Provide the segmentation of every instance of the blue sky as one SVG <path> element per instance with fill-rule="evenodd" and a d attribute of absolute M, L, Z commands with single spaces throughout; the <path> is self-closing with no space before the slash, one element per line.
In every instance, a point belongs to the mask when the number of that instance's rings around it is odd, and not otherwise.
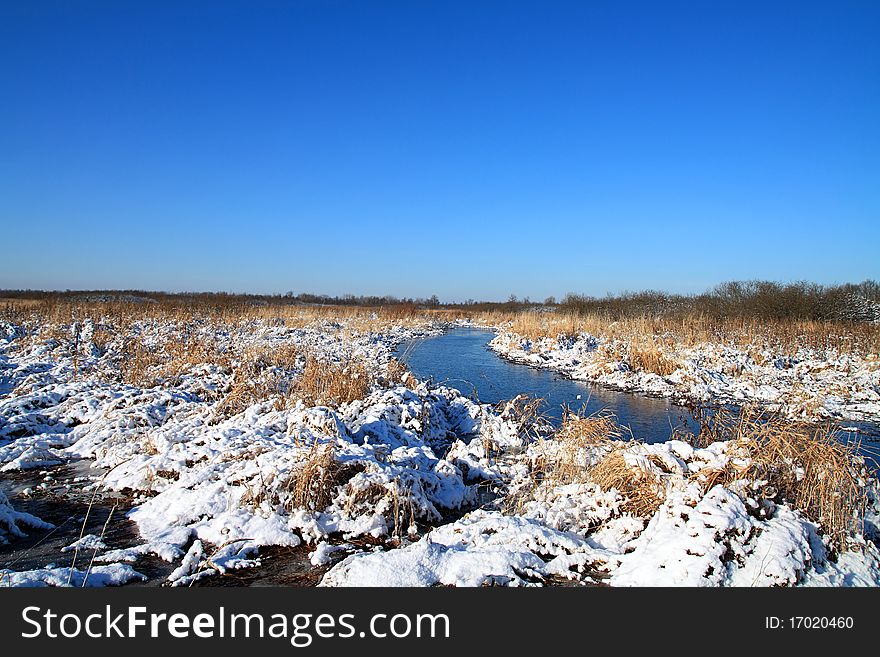
<path fill-rule="evenodd" d="M 0 9 L 0 240 L 0 288 L 117 288 L 378 294 L 499 299 L 656 288 L 690 293 L 730 279 L 813 280 L 824 284 L 880 277 L 880 2 L 367 2 L 5 2 Z"/>

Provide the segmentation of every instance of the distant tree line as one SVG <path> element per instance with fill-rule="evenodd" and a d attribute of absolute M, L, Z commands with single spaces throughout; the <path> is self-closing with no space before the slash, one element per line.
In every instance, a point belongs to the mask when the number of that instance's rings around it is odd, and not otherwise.
<path fill-rule="evenodd" d="M 880 284 L 870 279 L 861 283 L 826 286 L 808 282 L 782 283 L 755 280 L 725 282 L 702 294 L 678 295 L 652 290 L 608 296 L 601 298 L 569 293 L 559 306 L 561 310 L 581 314 L 599 314 L 616 318 L 697 313 L 716 318 L 750 318 L 788 320 L 839 321 L 880 321 Z"/>
<path fill-rule="evenodd" d="M 521 300 L 512 294 L 506 302 L 482 301 L 471 299 L 460 302 L 441 302 L 437 295 L 426 297 L 406 297 L 346 294 L 333 296 L 321 294 L 288 292 L 284 294 L 267 295 L 224 292 L 181 292 L 177 293 L 137 290 L 76 290 L 52 291 L 25 289 L 0 290 L 0 298 L 11 299 L 62 300 L 71 301 L 162 302 L 183 305 L 187 304 L 223 306 L 246 305 L 295 305 L 381 307 L 400 306 L 413 309 L 465 309 L 473 311 L 490 310 L 519 311 L 545 305 L 555 305 L 555 297 L 549 297 L 543 302 L 533 302 L 527 297 Z"/>
<path fill-rule="evenodd" d="M 649 290 L 597 297 L 570 293 L 558 304 L 553 296 L 537 302 L 511 294 L 504 302 L 469 300 L 456 303 L 442 303 L 436 295 L 423 298 L 347 294 L 339 296 L 289 292 L 285 294 L 263 295 L 216 292 L 192 292 L 172 293 L 137 290 L 46 291 L 38 290 L 0 290 L 0 298 L 82 301 L 160 302 L 186 305 L 224 306 L 273 304 L 378 307 L 400 306 L 403 311 L 422 309 L 455 309 L 473 312 L 488 311 L 518 312 L 522 311 L 555 310 L 579 314 L 600 314 L 613 319 L 640 316 L 654 316 L 696 313 L 718 318 L 743 318 L 833 321 L 880 322 L 880 283 L 869 279 L 861 283 L 826 286 L 807 282 L 781 283 L 754 280 L 725 282 L 701 294 L 685 295 Z"/>

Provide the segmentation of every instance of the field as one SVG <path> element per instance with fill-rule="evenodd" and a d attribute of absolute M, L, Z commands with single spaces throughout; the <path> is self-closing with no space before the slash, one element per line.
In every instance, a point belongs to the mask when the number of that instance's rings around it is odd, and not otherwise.
<path fill-rule="evenodd" d="M 8 298 L 0 319 L 0 586 L 153 584 L 188 586 L 245 581 L 249 573 L 278 572 L 278 561 L 297 557 L 302 567 L 295 578 L 267 575 L 273 583 L 337 585 L 717 585 L 880 585 L 880 508 L 876 479 L 853 448 L 838 440 L 834 428 L 805 421 L 879 418 L 877 326 L 866 322 L 656 316 L 610 317 L 567 310 L 428 308 L 415 304 L 325 306 L 246 299 L 160 298 L 131 295 L 86 298 Z M 548 425 L 522 397 L 493 407 L 415 378 L 393 355 L 396 345 L 438 333 L 455 322 L 473 322 L 498 329 L 492 347 L 504 356 L 609 385 L 712 402 L 736 400 L 746 406 L 741 415 L 707 414 L 698 433 L 679 433 L 654 446 L 625 438 L 612 415 L 583 416 L 574 408 L 560 428 Z M 55 540 L 57 552 L 34 553 Z"/>

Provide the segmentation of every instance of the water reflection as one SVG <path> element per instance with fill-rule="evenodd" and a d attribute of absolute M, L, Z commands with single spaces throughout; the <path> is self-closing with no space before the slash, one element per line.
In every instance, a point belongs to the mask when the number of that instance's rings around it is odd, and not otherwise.
<path fill-rule="evenodd" d="M 545 412 L 554 422 L 562 419 L 563 406 L 578 410 L 584 404 L 588 413 L 609 409 L 617 416 L 621 425 L 630 429 L 634 437 L 645 442 L 661 442 L 669 439 L 674 427 L 684 427 L 697 432 L 698 426 L 686 409 L 668 400 L 615 391 L 593 384 L 571 380 L 553 371 L 512 363 L 501 358 L 486 346 L 495 334 L 482 329 L 457 328 L 442 335 L 405 344 L 398 351 L 398 357 L 405 361 L 416 376 L 456 388 L 465 395 L 482 402 L 495 403 L 523 394 L 540 397 L 546 400 Z M 876 472 L 880 467 L 880 443 L 877 423 L 847 421 L 842 424 L 841 441 L 859 444 L 859 451 Z M 856 427 L 857 432 L 846 431 Z"/>
<path fill-rule="evenodd" d="M 484 330 L 463 328 L 453 330 L 440 336 L 405 344 L 398 350 L 398 356 L 407 363 L 413 373 L 420 378 L 431 378 L 434 382 L 455 388 L 465 395 L 486 403 L 494 403 L 523 394 L 540 397 L 546 401 L 545 413 L 557 422 L 562 418 L 563 407 L 578 409 L 585 405 L 588 414 L 606 409 L 614 412 L 622 426 L 628 427 L 636 438 L 650 443 L 668 440 L 674 427 L 686 424 L 693 429 L 697 429 L 687 410 L 666 400 L 619 392 L 585 382 L 573 381 L 551 370 L 534 368 L 509 362 L 499 357 L 486 346 L 495 334 Z"/>

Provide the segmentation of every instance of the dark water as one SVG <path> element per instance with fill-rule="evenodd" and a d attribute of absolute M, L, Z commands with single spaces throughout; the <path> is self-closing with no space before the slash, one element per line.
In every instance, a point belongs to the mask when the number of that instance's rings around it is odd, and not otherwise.
<path fill-rule="evenodd" d="M 486 403 L 496 403 L 523 394 L 542 398 L 546 401 L 545 412 L 552 420 L 560 421 L 564 405 L 577 410 L 585 405 L 587 414 L 607 409 L 616 415 L 621 425 L 630 429 L 634 438 L 648 442 L 661 442 L 669 439 L 673 428 L 685 426 L 696 432 L 699 428 L 687 410 L 665 399 L 610 390 L 595 384 L 571 380 L 552 370 L 531 367 L 504 360 L 486 346 L 495 335 L 491 331 L 469 328 L 457 328 L 439 336 L 403 344 L 398 351 L 398 357 L 406 362 L 416 376 L 456 388 L 467 396 Z M 880 471 L 880 426 L 872 422 L 843 421 L 839 426 L 841 441 L 858 445 L 858 450 L 875 472 Z"/>
<path fill-rule="evenodd" d="M 398 357 L 405 361 L 418 378 L 431 378 L 434 382 L 455 388 L 465 395 L 485 403 L 495 403 L 523 394 L 543 398 L 546 403 L 544 411 L 551 419 L 560 420 L 565 406 L 575 409 L 586 407 L 586 412 L 591 413 L 607 409 L 613 411 L 621 425 L 630 429 L 635 438 L 648 442 L 661 442 L 669 439 L 673 427 L 686 423 L 693 429 L 697 429 L 687 410 L 667 400 L 614 391 L 590 383 L 571 380 L 552 370 L 535 368 L 506 361 L 490 350 L 487 345 L 495 333 L 479 329 L 457 328 L 442 335 L 405 344 L 398 351 Z"/>

